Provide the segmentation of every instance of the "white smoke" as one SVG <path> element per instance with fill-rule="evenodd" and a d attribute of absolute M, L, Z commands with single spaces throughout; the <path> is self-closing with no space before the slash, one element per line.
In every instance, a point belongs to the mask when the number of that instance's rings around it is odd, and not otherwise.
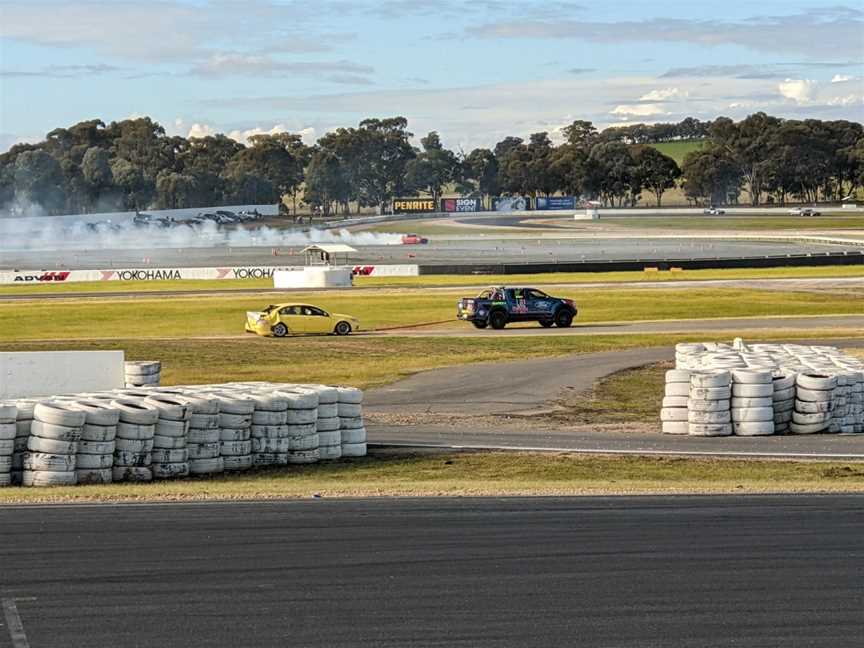
<path fill-rule="evenodd" d="M 265 247 L 300 246 L 316 243 L 341 243 L 358 246 L 401 245 L 401 234 L 362 232 L 352 232 L 346 229 L 333 230 L 325 229 L 298 230 L 278 229 L 264 226 L 249 229 L 221 227 L 210 220 L 196 227 L 178 224 L 170 227 L 136 227 L 130 221 L 120 224 L 100 223 L 91 228 L 84 222 L 55 222 L 49 217 L 0 219 L 0 251 L 93 250 L 204 248 L 211 247 Z"/>

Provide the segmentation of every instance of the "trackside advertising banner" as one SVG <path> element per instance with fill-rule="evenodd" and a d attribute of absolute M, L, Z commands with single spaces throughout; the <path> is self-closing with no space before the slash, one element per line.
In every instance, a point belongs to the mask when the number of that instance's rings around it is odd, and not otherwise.
<path fill-rule="evenodd" d="M 401 265 L 358 265 L 353 267 L 352 274 L 356 276 L 419 276 L 419 265 L 399 264 Z"/>
<path fill-rule="evenodd" d="M 576 198 L 571 196 L 553 196 L 549 197 L 536 197 L 536 210 L 568 210 L 576 208 Z"/>
<path fill-rule="evenodd" d="M 231 267 L 119 269 L 96 270 L 23 271 L 12 271 L 0 272 L 0 284 L 17 284 L 64 283 L 106 281 L 139 281 L 143 282 L 167 280 L 222 280 L 271 278 L 275 270 L 294 270 L 303 268 L 279 266 L 237 266 Z"/>
<path fill-rule="evenodd" d="M 518 211 L 524 211 L 530 209 L 530 199 L 522 196 L 509 196 L 505 197 L 498 197 L 493 200 L 493 210 L 501 212 Z"/>
<path fill-rule="evenodd" d="M 441 200 L 442 212 L 475 212 L 482 211 L 483 208 L 481 199 L 477 198 L 446 198 Z"/>
<path fill-rule="evenodd" d="M 429 213 L 436 212 L 436 205 L 435 200 L 428 198 L 397 198 L 393 200 L 393 213 L 422 213 L 427 212 Z"/>

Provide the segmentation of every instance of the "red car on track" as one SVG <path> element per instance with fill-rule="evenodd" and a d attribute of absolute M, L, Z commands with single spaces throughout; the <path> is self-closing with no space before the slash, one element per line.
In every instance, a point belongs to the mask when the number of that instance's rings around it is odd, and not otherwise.
<path fill-rule="evenodd" d="M 423 244 L 428 244 L 428 239 L 420 236 L 416 234 L 406 234 L 402 236 L 402 244 L 408 245 Z"/>

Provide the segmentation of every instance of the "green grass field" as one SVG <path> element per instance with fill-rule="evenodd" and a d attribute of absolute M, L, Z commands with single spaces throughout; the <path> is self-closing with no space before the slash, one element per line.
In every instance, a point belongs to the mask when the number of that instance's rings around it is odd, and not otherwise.
<path fill-rule="evenodd" d="M 419 453 L 410 452 L 387 452 L 353 460 L 342 460 L 315 465 L 265 469 L 178 481 L 159 481 L 147 484 L 125 483 L 46 488 L 0 488 L 0 503 L 57 503 L 285 499 L 319 497 L 598 495 L 619 494 L 857 492 L 864 490 L 864 466 L 853 462 L 806 462 L 751 460 L 589 456 L 564 453 L 497 452 Z"/>
<path fill-rule="evenodd" d="M 451 326 L 469 330 L 469 325 L 455 320 L 456 302 L 466 291 L 383 291 L 299 293 L 282 300 L 269 296 L 140 297 L 136 299 L 21 301 L 0 302 L 0 341 L 134 337 L 211 337 L 243 334 L 246 310 L 259 310 L 270 302 L 291 301 L 314 303 L 332 312 L 346 313 L 358 317 L 364 330 L 389 328 L 421 324 L 451 322 Z M 577 324 L 630 321 L 729 317 L 858 314 L 864 312 L 864 293 L 843 294 L 723 288 L 664 289 L 649 290 L 633 289 L 609 290 L 573 289 L 556 291 L 557 296 L 575 298 L 580 311 Z"/>
<path fill-rule="evenodd" d="M 510 275 L 424 275 L 416 277 L 355 277 L 355 286 L 363 288 L 387 288 L 391 287 L 410 288 L 460 286 L 517 285 L 541 286 L 574 283 L 607 283 L 756 279 L 864 277 L 864 265 L 844 266 L 768 268 L 762 269 L 727 269 L 689 270 L 678 272 L 650 272 L 638 271 L 624 272 L 516 274 Z M 115 292 L 156 293 L 166 291 L 222 291 L 272 288 L 272 280 L 265 279 L 215 281 L 195 280 L 174 280 L 147 282 L 86 282 L 65 284 L 13 285 L 0 286 L 0 295 L 35 295 L 73 293 L 90 293 L 94 294 Z"/>
<path fill-rule="evenodd" d="M 691 152 L 700 150 L 704 145 L 704 140 L 684 140 L 680 141 L 666 142 L 649 145 L 662 153 L 674 159 L 681 168 L 685 156 Z"/>

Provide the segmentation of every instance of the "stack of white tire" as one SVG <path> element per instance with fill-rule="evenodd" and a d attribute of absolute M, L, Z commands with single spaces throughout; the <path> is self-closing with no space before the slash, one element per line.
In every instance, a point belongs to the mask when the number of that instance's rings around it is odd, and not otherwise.
<path fill-rule="evenodd" d="M 733 433 L 737 436 L 766 436 L 774 433 L 774 385 L 772 369 L 734 369 L 731 371 L 732 383 L 731 416 L 733 426 Z"/>
<path fill-rule="evenodd" d="M 317 427 L 319 397 L 316 391 L 296 386 L 283 388 L 277 393 L 285 397 L 288 403 L 287 418 L 286 424 L 288 429 L 289 441 L 288 464 L 308 464 L 318 462 L 320 458 L 319 445 L 319 437 Z"/>
<path fill-rule="evenodd" d="M 252 417 L 255 407 L 255 401 L 238 393 L 229 392 L 218 392 L 211 394 L 219 400 L 220 406 L 219 420 L 220 428 L 220 455 L 225 473 L 246 470 L 252 467 L 252 452 L 251 433 Z"/>
<path fill-rule="evenodd" d="M 74 409 L 67 403 L 56 401 L 44 401 L 34 407 L 34 417 L 28 442 L 28 452 L 24 455 L 23 462 L 22 485 L 27 486 L 72 485 L 77 483 L 75 468 L 77 448 L 86 418 L 85 412 Z"/>
<path fill-rule="evenodd" d="M 688 434 L 695 436 L 730 436 L 733 432 L 730 407 L 731 381 L 730 372 L 725 370 L 691 371 L 688 402 Z"/>
<path fill-rule="evenodd" d="M 778 369 L 773 372 L 773 392 L 772 397 L 774 417 L 774 434 L 782 435 L 788 433 L 793 416 L 795 397 L 796 373 L 788 370 Z"/>
<path fill-rule="evenodd" d="M 288 463 L 289 445 L 289 429 L 287 425 L 288 413 L 288 400 L 283 396 L 262 390 L 250 393 L 251 398 L 255 401 L 255 408 L 252 414 L 251 437 L 252 461 L 255 467 L 261 466 L 284 465 Z"/>
<path fill-rule="evenodd" d="M 13 485 L 21 485 L 22 481 L 24 455 L 28 452 L 27 448 L 36 405 L 40 401 L 33 399 L 20 399 L 14 402 L 17 408 L 16 425 L 16 434 L 12 458 L 12 464 L 11 479 Z"/>
<path fill-rule="evenodd" d="M 810 434 L 827 432 L 831 430 L 831 426 L 835 404 L 834 399 L 834 391 L 837 386 L 837 376 L 812 373 L 799 373 L 796 379 L 796 397 L 790 431 L 794 434 Z"/>
<path fill-rule="evenodd" d="M 0 487 L 11 485 L 12 458 L 14 451 L 16 432 L 17 408 L 16 404 L 0 402 Z"/>
<path fill-rule="evenodd" d="M 120 410 L 109 401 L 88 399 L 70 402 L 71 407 L 85 412 L 85 422 L 77 450 L 75 471 L 78 484 L 104 484 L 112 482 L 116 432 L 120 417 Z"/>
<path fill-rule="evenodd" d="M 337 408 L 340 420 L 341 451 L 343 457 L 361 457 L 367 455 L 367 439 L 362 412 L 363 392 L 359 389 L 351 387 L 337 387 L 338 399 Z"/>
<path fill-rule="evenodd" d="M 156 425 L 159 418 L 159 410 L 144 399 L 118 397 L 114 402 L 120 413 L 116 431 L 114 462 L 112 476 L 114 482 L 126 481 L 143 482 L 151 481 L 153 477 L 152 466 L 152 454 Z"/>
<path fill-rule="evenodd" d="M 317 423 L 316 423 L 319 447 L 319 455 L 321 460 L 332 460 L 341 458 L 342 454 L 341 445 L 342 441 L 341 434 L 341 420 L 339 416 L 339 393 L 337 388 L 323 385 L 309 385 L 308 388 L 315 391 L 318 395 Z"/>
<path fill-rule="evenodd" d="M 690 371 L 681 369 L 675 369 L 665 372 L 665 389 L 661 412 L 662 432 L 666 434 L 674 434 L 685 435 L 689 433 L 688 414 L 688 404 L 690 389 Z"/>
<path fill-rule="evenodd" d="M 187 439 L 192 409 L 190 400 L 182 396 L 171 394 L 155 393 L 144 400 L 159 411 L 154 431 L 151 467 L 154 479 L 168 479 L 186 477 L 190 472 L 188 460 Z"/>
<path fill-rule="evenodd" d="M 224 462 L 221 455 L 220 420 L 220 400 L 203 392 L 190 391 L 194 396 L 192 400 L 191 411 L 187 436 L 187 452 L 190 474 L 199 475 L 220 473 L 224 471 Z"/>
<path fill-rule="evenodd" d="M 159 386 L 161 378 L 161 363 L 158 361 L 127 361 L 125 364 L 125 383 L 127 388 Z"/>
<path fill-rule="evenodd" d="M 855 371 L 855 381 L 850 390 L 850 397 L 852 405 L 851 416 L 852 420 L 853 432 L 858 433 L 864 432 L 864 371 Z"/>

